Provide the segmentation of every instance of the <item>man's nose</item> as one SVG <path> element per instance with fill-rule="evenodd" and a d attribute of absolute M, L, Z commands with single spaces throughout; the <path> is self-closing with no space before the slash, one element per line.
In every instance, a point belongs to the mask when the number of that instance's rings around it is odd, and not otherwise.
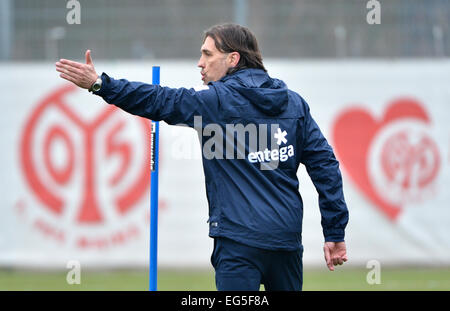
<path fill-rule="evenodd" d="M 201 68 L 204 68 L 204 63 L 201 57 L 198 62 L 197 66 Z"/>

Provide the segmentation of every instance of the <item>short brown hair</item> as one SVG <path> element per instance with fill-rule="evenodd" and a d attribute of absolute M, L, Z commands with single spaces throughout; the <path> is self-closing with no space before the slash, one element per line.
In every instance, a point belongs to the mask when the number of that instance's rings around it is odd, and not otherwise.
<path fill-rule="evenodd" d="M 203 43 L 207 37 L 211 37 L 214 41 L 216 47 L 220 52 L 225 53 L 238 52 L 240 55 L 240 59 L 237 65 L 229 70 L 228 74 L 232 73 L 244 68 L 254 68 L 261 69 L 267 72 L 263 64 L 261 55 L 255 35 L 246 27 L 237 24 L 228 23 L 216 25 L 208 29 L 204 32 Z"/>

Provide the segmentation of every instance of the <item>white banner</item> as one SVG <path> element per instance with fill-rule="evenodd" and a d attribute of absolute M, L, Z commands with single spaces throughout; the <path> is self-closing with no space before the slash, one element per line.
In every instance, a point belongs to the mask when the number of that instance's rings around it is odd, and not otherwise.
<path fill-rule="evenodd" d="M 1 167 L 0 266 L 47 267 L 65 269 L 68 260 L 78 260 L 83 267 L 148 266 L 149 242 L 150 180 L 149 161 L 149 121 L 126 113 L 107 104 L 102 99 L 61 80 L 51 63 L 0 64 L 0 87 L 2 96 Z M 407 61 L 305 62 L 266 60 L 270 76 L 282 79 L 309 102 L 312 114 L 332 146 L 340 162 L 344 180 L 344 191 L 350 214 L 346 235 L 349 264 L 364 265 L 371 259 L 379 260 L 381 264 L 450 265 L 450 195 L 449 189 L 450 139 L 450 61 Z M 158 258 L 160 266 L 186 266 L 209 267 L 213 241 L 208 237 L 208 211 L 198 137 L 193 129 L 169 126 L 162 122 L 160 130 L 159 225 L 159 247 Z M 97 63 L 96 69 L 113 77 L 151 83 L 151 65 L 161 65 L 161 85 L 173 87 L 192 87 L 201 84 L 199 70 L 195 61 L 158 61 L 158 63 Z M 316 191 L 302 166 L 299 171 L 300 189 L 304 203 L 303 237 L 305 265 L 324 265 L 322 249 L 323 239 Z"/>

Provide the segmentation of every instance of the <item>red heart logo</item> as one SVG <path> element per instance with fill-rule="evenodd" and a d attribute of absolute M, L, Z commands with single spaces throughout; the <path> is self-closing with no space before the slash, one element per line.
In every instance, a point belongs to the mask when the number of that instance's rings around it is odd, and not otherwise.
<path fill-rule="evenodd" d="M 390 102 L 384 115 L 381 120 L 375 120 L 366 109 L 354 107 L 344 110 L 337 118 L 333 127 L 333 140 L 337 155 L 346 171 L 362 192 L 391 220 L 396 220 L 402 208 L 399 204 L 394 204 L 389 202 L 383 198 L 383 194 L 377 192 L 371 181 L 368 170 L 369 150 L 374 138 L 381 129 L 391 122 L 406 118 L 412 119 L 429 125 L 430 120 L 426 112 L 417 100 L 410 98 L 400 98 Z M 433 164 L 433 177 L 435 176 L 439 163 L 438 159 Z"/>

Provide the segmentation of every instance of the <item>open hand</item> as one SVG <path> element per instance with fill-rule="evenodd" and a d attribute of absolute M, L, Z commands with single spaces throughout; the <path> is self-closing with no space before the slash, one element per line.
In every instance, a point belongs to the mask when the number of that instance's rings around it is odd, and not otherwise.
<path fill-rule="evenodd" d="M 324 249 L 324 255 L 327 266 L 330 271 L 334 271 L 334 266 L 337 265 L 342 265 L 343 263 L 347 261 L 346 247 L 345 242 L 325 242 Z"/>
<path fill-rule="evenodd" d="M 95 70 L 92 60 L 91 55 L 91 51 L 87 50 L 85 55 L 86 59 L 86 64 L 80 63 L 66 59 L 62 59 L 58 62 L 56 62 L 56 71 L 60 72 L 60 77 L 65 79 L 73 83 L 82 88 L 89 89 L 97 79 L 98 75 Z"/>

